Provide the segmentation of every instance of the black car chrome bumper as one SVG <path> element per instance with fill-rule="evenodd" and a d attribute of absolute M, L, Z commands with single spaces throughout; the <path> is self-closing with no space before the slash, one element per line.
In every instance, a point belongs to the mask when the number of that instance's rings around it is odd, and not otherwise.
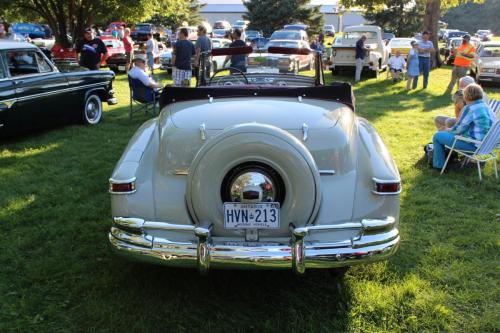
<path fill-rule="evenodd" d="M 131 259 L 172 266 L 198 268 L 202 274 L 211 268 L 222 269 L 293 269 L 296 273 L 303 274 L 306 268 L 333 268 L 383 260 L 393 255 L 397 250 L 400 241 L 399 232 L 395 225 L 395 218 L 389 217 L 384 219 L 368 220 L 331 225 L 323 225 L 292 228 L 290 242 L 286 244 L 274 243 L 259 244 L 258 242 L 216 242 L 211 237 L 211 227 L 200 227 L 149 221 L 141 219 L 116 217 L 108 237 L 113 248 L 119 253 Z M 347 229 L 359 229 L 358 236 L 341 242 L 309 242 L 307 237 L 310 232 L 328 232 Z M 147 230 L 159 230 L 176 233 L 185 231 L 188 241 L 171 240 L 152 236 Z"/>

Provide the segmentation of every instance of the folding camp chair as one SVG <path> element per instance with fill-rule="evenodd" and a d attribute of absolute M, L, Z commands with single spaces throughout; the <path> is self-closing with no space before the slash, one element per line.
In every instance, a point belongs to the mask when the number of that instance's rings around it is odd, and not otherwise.
<path fill-rule="evenodd" d="M 450 149 L 450 151 L 441 172 L 442 175 L 445 170 L 453 150 L 459 154 L 464 156 L 470 160 L 477 163 L 480 182 L 482 179 L 480 163 L 490 161 L 488 160 L 493 160 L 493 162 L 495 177 L 498 178 L 498 173 L 496 160 L 497 156 L 493 151 L 500 141 L 500 122 L 498 119 L 492 126 L 482 141 L 479 141 L 460 136 L 456 136 L 452 146 L 451 147 L 445 146 Z M 457 141 L 469 142 L 478 145 L 477 149 L 474 151 L 466 151 L 455 148 Z"/>
<path fill-rule="evenodd" d="M 155 90 L 151 88 L 146 86 L 138 79 L 134 79 L 129 76 L 128 78 L 130 91 L 130 99 L 129 118 L 131 118 L 133 113 L 144 111 L 145 114 L 149 112 L 155 117 L 156 109 L 157 99 Z M 134 109 L 134 103 L 141 105 Z"/>
<path fill-rule="evenodd" d="M 500 108 L 500 100 L 491 99 L 488 104 L 490 109 L 491 109 L 494 114 L 498 116 L 498 111 Z"/>

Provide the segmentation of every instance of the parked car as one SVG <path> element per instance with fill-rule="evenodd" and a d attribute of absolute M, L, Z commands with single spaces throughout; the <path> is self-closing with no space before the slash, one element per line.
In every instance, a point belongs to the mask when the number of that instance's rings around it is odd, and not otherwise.
<path fill-rule="evenodd" d="M 361 25 L 359 26 L 350 26 L 345 28 L 340 44 L 335 43 L 332 47 L 332 51 L 331 64 L 330 68 L 333 74 L 340 70 L 347 69 L 355 69 L 355 44 L 364 34 L 367 38 L 365 45 L 369 49 L 364 60 L 363 69 L 368 70 L 372 77 L 377 77 L 380 71 L 386 69 L 389 56 L 389 49 L 382 39 L 382 31 L 379 26 Z"/>
<path fill-rule="evenodd" d="M 309 26 L 305 24 L 300 23 L 296 23 L 294 24 L 288 24 L 283 27 L 283 30 L 301 30 L 305 31 Z"/>
<path fill-rule="evenodd" d="M 263 36 L 262 32 L 255 30 L 247 30 L 245 31 L 246 37 L 246 41 L 249 42 L 257 38 L 262 38 Z"/>
<path fill-rule="evenodd" d="M 440 49 L 440 54 L 443 54 L 445 58 L 446 64 L 452 66 L 455 59 L 456 53 L 457 48 L 462 44 L 463 38 L 461 37 L 457 37 L 455 38 L 450 38 L 444 48 Z M 476 48 L 482 43 L 476 38 L 471 38 L 470 43 L 474 45 Z"/>
<path fill-rule="evenodd" d="M 411 48 L 411 42 L 413 41 L 417 41 L 413 38 L 393 38 L 388 42 L 387 47 L 389 48 L 390 54 L 390 56 L 395 55 L 396 51 L 400 51 L 402 55 L 406 58 L 408 55 Z"/>
<path fill-rule="evenodd" d="M 438 39 L 441 40 L 446 40 L 447 37 L 447 33 L 451 31 L 460 31 L 457 29 L 440 29 L 438 33 Z"/>
<path fill-rule="evenodd" d="M 332 25 L 324 25 L 323 28 L 323 33 L 327 36 L 334 36 L 335 34 L 335 27 Z"/>
<path fill-rule="evenodd" d="M 289 40 L 270 40 L 261 53 L 253 53 L 248 56 L 248 67 L 259 67 L 263 66 L 268 67 L 278 68 L 281 73 L 292 73 L 296 75 L 302 70 L 314 70 L 314 55 L 312 51 L 306 54 L 269 54 L 267 52 L 270 47 L 279 47 L 295 49 L 310 49 L 309 43 L 305 41 Z"/>
<path fill-rule="evenodd" d="M 101 36 L 100 38 L 106 46 L 108 54 L 108 58 L 118 54 L 121 55 L 125 55 L 125 50 L 123 42 L 119 39 L 111 36 Z M 102 60 L 101 66 L 106 66 L 106 60 Z"/>
<path fill-rule="evenodd" d="M 120 27 L 126 27 L 127 25 L 127 23 L 125 22 L 111 22 L 108 26 L 105 31 L 105 34 L 107 34 L 111 35 L 113 31 L 119 30 Z"/>
<path fill-rule="evenodd" d="M 15 23 L 11 25 L 12 32 L 16 34 L 22 35 L 33 39 L 34 38 L 45 38 L 45 31 L 43 27 L 37 24 L 29 23 Z"/>
<path fill-rule="evenodd" d="M 187 27 L 182 27 L 178 28 L 176 32 L 176 36 L 175 40 L 177 40 L 177 37 L 181 28 L 184 28 L 188 30 L 188 37 L 187 39 L 191 41 L 196 41 L 198 37 L 197 32 L 197 27 L 193 26 L 185 26 Z"/>
<path fill-rule="evenodd" d="M 299 40 L 308 41 L 308 36 L 305 30 L 278 30 L 274 32 L 273 32 L 270 38 L 270 40 Z"/>
<path fill-rule="evenodd" d="M 106 61 L 106 63 L 109 69 L 116 73 L 125 71 L 126 67 L 126 63 L 127 61 L 126 56 L 124 52 L 122 53 L 118 52 L 111 55 Z M 161 57 L 160 59 L 162 53 L 169 49 L 163 43 L 159 42 L 157 44 L 159 53 L 158 56 L 155 55 L 154 69 L 157 69 L 161 68 Z M 135 55 L 142 54 L 145 58 L 144 50 L 139 48 L 135 48 L 133 52 L 134 53 L 133 58 Z"/>
<path fill-rule="evenodd" d="M 212 32 L 212 37 L 215 38 L 228 38 L 230 33 L 230 30 L 222 29 L 213 29 Z"/>
<path fill-rule="evenodd" d="M 172 55 L 173 47 L 175 46 L 175 42 L 173 42 L 171 46 L 172 47 L 165 47 L 165 48 L 161 50 L 159 57 L 160 69 L 166 70 L 171 75 L 173 66 L 172 61 Z M 194 40 L 190 41 L 194 44 L 195 42 Z"/>
<path fill-rule="evenodd" d="M 249 23 L 249 21 L 242 20 L 238 20 L 233 24 L 232 28 L 234 29 L 245 30 L 247 27 Z"/>
<path fill-rule="evenodd" d="M 485 82 L 500 83 L 500 42 L 483 42 L 479 47 L 477 51 L 477 55 L 472 64 L 471 69 L 471 74 L 475 77 L 477 82 Z"/>
<path fill-rule="evenodd" d="M 492 30 L 477 30 L 476 34 L 475 35 L 479 40 L 484 41 L 489 41 L 492 39 L 493 35 L 491 31 Z"/>
<path fill-rule="evenodd" d="M 90 71 L 86 70 L 64 73 L 60 72 L 48 58 L 35 46 L 29 43 L 5 41 L 0 41 L 0 138 L 28 132 L 32 130 L 49 127 L 60 124 L 79 122 L 90 125 L 98 124 L 102 117 L 102 101 L 106 101 L 110 104 L 116 104 L 112 87 L 114 73 L 110 71 Z"/>
<path fill-rule="evenodd" d="M 398 170 L 385 145 L 373 126 L 367 120 L 356 116 L 352 87 L 346 83 L 324 84 L 320 57 L 318 53 L 314 77 L 281 74 L 271 68 L 234 75 L 220 73 L 219 79 L 198 87 L 165 87 L 160 98 L 161 115 L 144 123 L 133 136 L 111 175 L 109 182 L 112 222 L 108 237 L 112 249 L 129 259 L 169 266 L 198 268 L 202 274 L 212 269 L 290 269 L 301 275 L 307 269 L 336 268 L 385 260 L 396 252 L 400 241 L 398 227 L 401 184 Z M 216 55 L 247 54 L 251 47 L 237 49 L 219 49 Z M 304 50 L 287 50 L 302 54 Z"/>
<path fill-rule="evenodd" d="M 465 31 L 448 31 L 445 35 L 445 41 L 447 42 L 452 38 L 462 37 L 467 34 L 469 33 Z"/>
<path fill-rule="evenodd" d="M 148 40 L 147 36 L 150 32 L 156 39 L 160 39 L 160 35 L 155 25 L 151 23 L 141 23 L 136 25 L 134 29 L 131 33 L 130 35 L 133 40 L 137 42 L 143 41 L 143 42 Z"/>
<path fill-rule="evenodd" d="M 259 37 L 261 38 L 255 38 L 250 41 L 250 45 L 253 49 L 254 51 L 259 50 L 261 50 L 265 48 L 269 41 L 269 38 Z"/>
<path fill-rule="evenodd" d="M 394 38 L 395 38 L 395 34 L 390 32 L 383 32 L 383 40 L 386 44 L 391 40 Z"/>
<path fill-rule="evenodd" d="M 219 29 L 230 30 L 232 29 L 231 25 L 228 21 L 222 20 L 221 21 L 217 21 L 213 24 L 212 28 L 215 29 Z"/>

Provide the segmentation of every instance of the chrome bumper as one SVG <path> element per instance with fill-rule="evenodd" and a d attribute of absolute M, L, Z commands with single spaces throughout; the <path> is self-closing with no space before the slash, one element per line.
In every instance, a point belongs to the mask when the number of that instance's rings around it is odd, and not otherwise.
<path fill-rule="evenodd" d="M 333 268 L 383 260 L 393 255 L 397 250 L 400 238 L 398 230 L 395 226 L 395 219 L 391 217 L 383 219 L 367 220 L 331 225 L 316 225 L 294 228 L 290 226 L 291 238 L 288 244 L 273 243 L 261 245 L 257 242 L 216 242 L 211 237 L 211 227 L 200 227 L 149 221 L 137 218 L 129 218 L 115 217 L 113 226 L 108 235 L 112 247 L 119 253 L 131 259 L 172 266 L 198 268 L 201 273 L 207 272 L 210 268 L 223 269 L 291 269 L 300 274 L 304 273 L 306 268 Z M 307 242 L 307 235 L 311 232 L 329 232 L 344 229 L 359 229 L 358 237 L 339 242 Z M 148 230 L 184 232 L 193 237 L 191 241 L 174 241 L 149 235 Z"/>

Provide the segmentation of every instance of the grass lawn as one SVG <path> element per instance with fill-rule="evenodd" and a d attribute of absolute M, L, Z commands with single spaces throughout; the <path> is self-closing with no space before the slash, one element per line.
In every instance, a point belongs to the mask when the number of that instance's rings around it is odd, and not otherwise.
<path fill-rule="evenodd" d="M 351 268 L 343 279 L 333 278 L 326 272 L 309 270 L 304 277 L 294 277 L 291 272 L 213 271 L 203 278 L 194 270 L 171 269 L 128 262 L 113 255 L 108 246 L 107 231 L 110 226 L 110 203 L 107 191 L 108 177 L 131 136 L 148 117 L 142 114 L 128 120 L 128 90 L 124 74 L 117 77 L 115 87 L 120 104 L 106 108 L 103 122 L 96 127 L 68 126 L 0 143 L 0 331 L 43 332 L 89 331 L 154 332 L 245 332 L 500 332 L 499 247 L 500 180 L 495 180 L 491 163 L 485 167 L 483 182 L 479 182 L 476 169 L 453 170 L 442 176 L 428 168 L 423 158 L 423 145 L 430 142 L 434 130 L 431 118 L 439 114 L 452 115 L 450 96 L 442 96 L 450 76 L 449 67 L 432 71 L 429 89 L 406 92 L 403 83 L 393 84 L 382 74 L 379 79 L 368 79 L 355 87 L 358 114 L 370 120 L 378 130 L 399 166 L 403 183 L 400 226 L 402 241 L 399 253 L 387 262 Z M 500 99 L 500 88 L 486 88 L 490 98 Z"/>

